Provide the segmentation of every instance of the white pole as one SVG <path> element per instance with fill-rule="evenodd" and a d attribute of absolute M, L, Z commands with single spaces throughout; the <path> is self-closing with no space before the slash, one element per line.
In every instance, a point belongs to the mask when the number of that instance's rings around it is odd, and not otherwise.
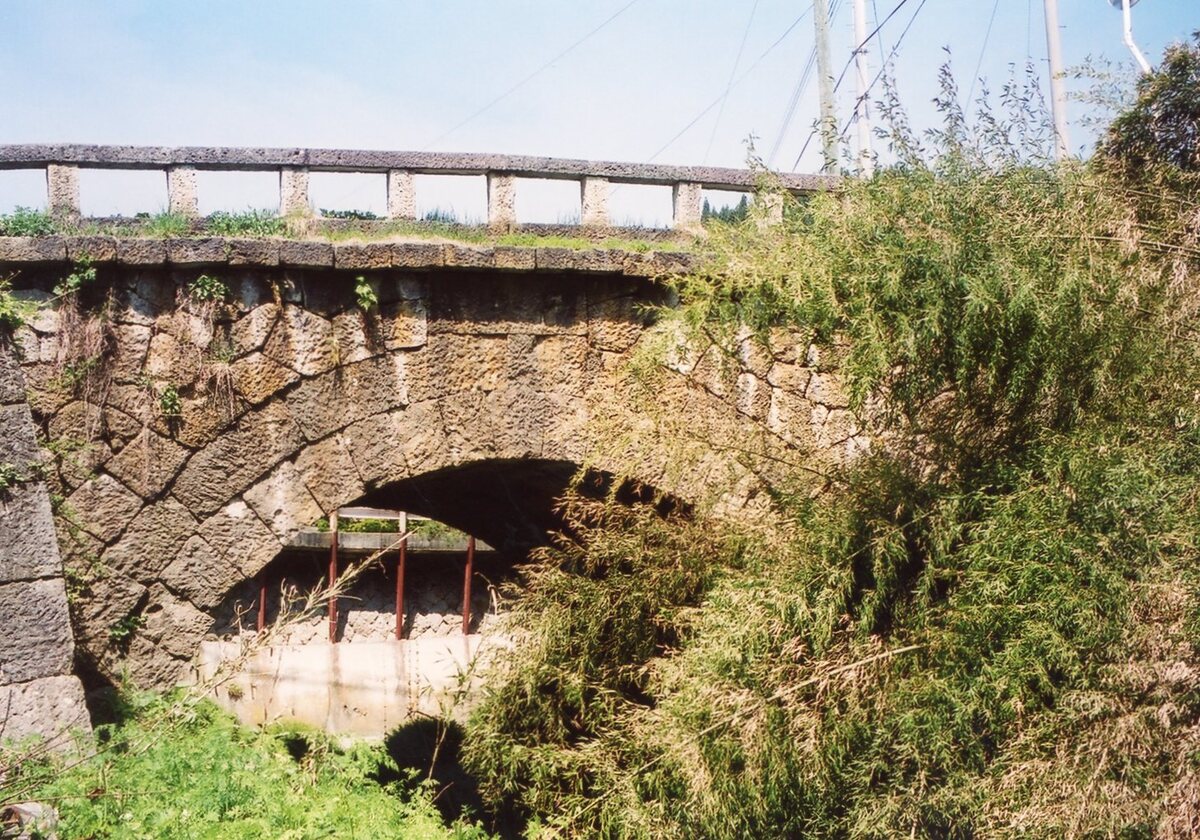
<path fill-rule="evenodd" d="M 1066 113 L 1066 97 L 1063 82 L 1063 67 L 1059 29 L 1057 0 L 1044 0 L 1046 39 L 1050 70 L 1050 84 L 1056 146 L 1056 158 L 1061 161 L 1069 157 L 1069 140 Z"/>
<path fill-rule="evenodd" d="M 820 107 L 820 122 L 823 145 L 824 172 L 835 172 L 838 164 L 838 133 L 833 91 L 834 83 L 832 73 L 829 40 L 828 0 L 814 0 L 813 7 L 819 81 Z"/>
<path fill-rule="evenodd" d="M 865 0 L 854 0 L 854 23 L 856 48 L 857 92 L 856 121 L 857 121 L 859 154 L 859 175 L 870 178 L 874 168 L 874 163 L 871 145 L 871 130 L 868 101 L 867 35 Z"/>
<path fill-rule="evenodd" d="M 1131 4 L 1130 0 L 1122 0 L 1122 6 L 1124 29 L 1124 33 L 1123 42 L 1129 49 L 1145 74 L 1151 73 L 1152 67 L 1134 41 L 1132 33 Z"/>

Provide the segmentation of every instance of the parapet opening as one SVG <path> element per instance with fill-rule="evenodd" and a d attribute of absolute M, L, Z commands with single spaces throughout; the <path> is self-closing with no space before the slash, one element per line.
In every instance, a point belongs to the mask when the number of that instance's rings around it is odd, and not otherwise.
<path fill-rule="evenodd" d="M 279 208 L 279 174 L 271 172 L 214 171 L 200 170 L 195 173 L 199 214 L 206 216 L 218 211 L 237 214 L 255 211 L 261 214 L 275 215 Z"/>
<path fill-rule="evenodd" d="M 609 192 L 609 215 L 612 225 L 617 227 L 662 229 L 671 228 L 673 221 L 673 197 L 672 188 L 668 186 L 620 183 L 612 186 Z"/>
<path fill-rule="evenodd" d="M 741 191 L 704 189 L 702 193 L 702 221 L 707 222 L 724 222 L 735 223 L 743 220 L 748 216 L 752 197 L 751 193 Z"/>
<path fill-rule="evenodd" d="M 80 168 L 79 174 L 80 209 L 84 217 L 118 217 L 137 218 L 165 212 L 167 208 L 167 190 L 166 179 L 162 171 Z"/>
<path fill-rule="evenodd" d="M 413 177 L 417 219 L 422 221 L 468 225 L 482 225 L 487 217 L 487 193 L 486 178 L 482 176 L 428 175 L 418 174 Z"/>
<path fill-rule="evenodd" d="M 16 169 L 14 170 L 0 170 L 0 214 L 8 214 L 20 207 L 34 210 L 45 210 L 47 205 L 46 173 L 44 169 Z"/>
<path fill-rule="evenodd" d="M 387 212 L 386 175 L 378 173 L 312 172 L 309 177 L 309 188 L 310 202 L 317 215 L 328 218 L 362 219 L 371 220 L 386 218 Z"/>
<path fill-rule="evenodd" d="M 569 226 L 579 225 L 581 216 L 580 182 L 548 179 L 516 178 L 515 182 L 516 188 L 516 202 L 515 207 L 517 222 L 523 224 L 543 224 Z"/>

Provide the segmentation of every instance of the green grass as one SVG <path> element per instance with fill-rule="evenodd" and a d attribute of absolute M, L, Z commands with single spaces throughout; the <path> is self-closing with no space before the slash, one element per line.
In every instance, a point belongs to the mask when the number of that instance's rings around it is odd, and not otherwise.
<path fill-rule="evenodd" d="M 53 805 L 60 812 L 59 836 L 63 838 L 235 838 L 400 837 L 427 840 L 483 838 L 485 833 L 464 823 L 446 827 L 421 782 L 400 772 L 381 747 L 358 745 L 343 750 L 321 733 L 296 726 L 281 726 L 263 733 L 243 728 L 209 702 L 176 697 L 136 696 L 123 723 L 98 727 L 94 739 L 84 739 L 80 746 L 90 757 L 39 758 L 8 767 L 0 787 L 0 802 L 36 800 Z M 0 768 L 16 753 L 0 754 Z M 382 785 L 379 777 L 403 779 Z"/>
<path fill-rule="evenodd" d="M 287 222 L 272 210 L 257 210 L 251 209 L 243 212 L 232 212 L 218 211 L 209 215 L 205 221 L 205 232 L 221 236 L 244 237 L 262 237 L 283 236 L 287 234 Z"/>
<path fill-rule="evenodd" d="M 49 235 L 57 232 L 57 227 L 53 218 L 46 212 L 18 206 L 12 213 L 0 215 L 0 236 L 38 236 Z"/>

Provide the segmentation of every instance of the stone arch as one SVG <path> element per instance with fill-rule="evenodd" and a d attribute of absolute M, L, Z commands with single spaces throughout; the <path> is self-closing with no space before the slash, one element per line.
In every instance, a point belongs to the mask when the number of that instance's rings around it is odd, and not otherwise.
<path fill-rule="evenodd" d="M 185 291 L 196 272 L 177 269 L 113 272 L 102 295 L 110 294 L 112 344 L 101 400 L 85 401 L 55 385 L 55 354 L 68 340 L 48 315 L 23 335 L 32 403 L 49 441 L 77 428 L 95 430 L 88 474 L 59 476 L 69 515 L 60 517 L 60 539 L 68 556 L 85 557 L 101 569 L 76 612 L 81 644 L 101 674 L 125 668 L 139 685 L 165 685 L 176 679 L 210 624 L 209 612 L 234 582 L 253 576 L 276 555 L 298 529 L 337 508 L 390 486 L 480 463 L 581 463 L 587 448 L 588 395 L 607 381 L 646 328 L 641 306 L 660 294 L 646 279 L 580 274 L 391 271 L 368 274 L 380 300 L 377 311 L 365 312 L 356 304 L 351 276 L 333 271 L 271 271 L 260 268 L 224 275 L 233 302 L 218 314 L 190 304 Z M 183 404 L 177 417 L 162 417 L 146 381 L 173 383 Z M 213 396 L 216 387 L 231 389 L 232 410 Z"/>

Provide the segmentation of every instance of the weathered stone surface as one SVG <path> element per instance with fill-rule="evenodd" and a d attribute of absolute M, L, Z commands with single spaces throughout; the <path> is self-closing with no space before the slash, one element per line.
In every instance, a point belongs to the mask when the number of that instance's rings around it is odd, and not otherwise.
<path fill-rule="evenodd" d="M 188 383 L 194 380 L 203 362 L 203 356 L 200 350 L 193 344 L 181 341 L 166 332 L 160 332 L 151 338 L 143 372 L 152 379 L 175 383 Z"/>
<path fill-rule="evenodd" d="M 193 535 L 185 544 L 179 555 L 162 573 L 160 581 L 173 592 L 185 598 L 200 609 L 211 609 L 219 603 L 230 588 L 242 579 L 240 571 L 225 561 L 198 535 Z"/>
<path fill-rule="evenodd" d="M 146 596 L 146 587 L 124 575 L 108 573 L 93 586 L 92 594 L 78 605 L 76 616 L 80 642 L 99 655 L 103 654 L 111 643 L 111 631 L 121 622 L 136 611 Z"/>
<path fill-rule="evenodd" d="M 236 569 L 246 578 L 256 575 L 266 563 L 273 559 L 282 546 L 278 538 L 248 505 L 243 499 L 237 499 L 224 507 L 201 525 L 198 534 L 217 558 Z"/>
<path fill-rule="evenodd" d="M 443 263 L 446 267 L 467 268 L 488 268 L 494 264 L 494 254 L 493 249 L 486 247 L 477 247 L 453 244 L 444 245 Z"/>
<path fill-rule="evenodd" d="M 493 251 L 493 263 L 496 269 L 529 271 L 537 267 L 535 248 L 515 246 L 494 246 Z"/>
<path fill-rule="evenodd" d="M 342 436 L 359 475 L 367 485 L 377 485 L 389 479 L 405 474 L 406 464 L 404 452 L 407 440 L 403 411 L 395 411 L 385 414 L 374 415 L 349 426 L 343 431 Z"/>
<path fill-rule="evenodd" d="M 226 263 L 228 259 L 225 240 L 217 237 L 170 239 L 166 240 L 167 250 L 167 256 L 170 263 L 181 266 L 198 266 L 220 264 Z"/>
<path fill-rule="evenodd" d="M 53 748 L 59 749 L 68 747 L 70 742 L 65 739 L 64 733 L 91 730 L 81 684 L 76 676 L 60 675 L 14 684 L 0 686 L 0 741 L 20 741 L 29 736 L 36 735 L 48 740 Z"/>
<path fill-rule="evenodd" d="M 280 307 L 274 303 L 267 303 L 253 308 L 231 326 L 229 339 L 235 355 L 240 356 L 262 349 L 265 344 L 279 317 Z"/>
<path fill-rule="evenodd" d="M 71 236 L 65 237 L 66 255 L 68 260 L 75 262 L 83 260 L 89 260 L 94 263 L 107 263 L 117 261 L 117 246 L 115 237 L 103 236 Z"/>
<path fill-rule="evenodd" d="M 277 323 L 266 342 L 263 352 L 272 359 L 306 376 L 316 375 L 332 369 L 338 365 L 337 346 L 333 338 L 333 328 L 330 321 L 306 309 L 290 304 L 284 306 Z"/>
<path fill-rule="evenodd" d="M 20 366 L 14 354 L 6 351 L 0 346 L 0 405 L 6 405 L 25 401 L 25 385 Z"/>
<path fill-rule="evenodd" d="M 42 481 L 16 485 L 0 495 L 0 583 L 41 578 L 52 578 L 61 575 L 61 563 L 55 547 L 56 537 L 48 494 Z"/>
<path fill-rule="evenodd" d="M 223 434 L 190 459 L 177 479 L 172 492 L 185 506 L 200 516 L 210 516 L 249 486 L 255 478 L 303 446 L 302 434 L 283 403 L 271 403 L 262 409 L 250 412 L 240 418 L 231 430 Z"/>
<path fill-rule="evenodd" d="M 811 402 L 820 404 L 830 408 L 845 408 L 849 406 L 849 397 L 840 379 L 830 374 L 824 373 L 812 373 L 806 390 L 805 395 Z"/>
<path fill-rule="evenodd" d="M 384 356 L 353 364 L 303 382 L 289 392 L 286 398 L 288 407 L 307 440 L 314 441 L 322 439 L 330 433 L 367 416 L 403 405 L 408 401 L 408 389 L 401 356 Z"/>
<path fill-rule="evenodd" d="M 381 269 L 390 267 L 391 261 L 391 250 L 386 243 L 338 243 L 334 248 L 334 267 L 343 270 L 360 270 Z"/>
<path fill-rule="evenodd" d="M 299 373 L 260 353 L 256 352 L 233 363 L 231 369 L 235 390 L 252 406 L 260 405 L 300 379 Z"/>
<path fill-rule="evenodd" d="M 333 245 L 327 242 L 283 240 L 280 244 L 279 264 L 284 265 L 301 267 L 324 268 L 332 267 L 334 263 L 334 252 Z"/>
<path fill-rule="evenodd" d="M 351 454 L 349 440 L 341 434 L 335 434 L 302 450 L 295 460 L 295 467 L 311 494 L 323 511 L 333 510 L 361 496 L 366 489 Z"/>
<path fill-rule="evenodd" d="M 390 243 L 390 263 L 393 268 L 422 268 L 439 267 L 444 265 L 445 258 L 443 246 L 437 243 L 423 242 Z"/>
<path fill-rule="evenodd" d="M 155 644 L 171 657 L 179 659 L 190 658 L 198 647 L 200 641 L 212 625 L 212 617 L 202 612 L 189 602 L 177 598 L 162 585 L 155 585 L 149 589 L 149 604 L 143 613 L 145 623 L 138 633 L 140 637 Z"/>
<path fill-rule="evenodd" d="M 158 496 L 179 471 L 189 454 L 187 450 L 174 441 L 147 429 L 144 433 L 128 443 L 116 456 L 107 461 L 104 468 L 135 493 L 145 498 L 153 498 Z"/>
<path fill-rule="evenodd" d="M 302 528 L 310 525 L 326 513 L 307 488 L 300 473 L 291 461 L 281 463 L 267 476 L 243 495 L 247 503 L 281 540 L 287 540 Z"/>
<path fill-rule="evenodd" d="M 0 462 L 9 464 L 22 474 L 28 474 L 29 470 L 40 462 L 40 454 L 34 434 L 34 426 L 29 407 L 22 403 L 13 405 L 0 406 L 0 439 L 3 443 L 3 455 Z"/>
<path fill-rule="evenodd" d="M 0 635 L 0 685 L 70 673 L 73 653 L 73 643 L 64 586 L 61 578 L 0 584 L 0 627 L 5 629 Z"/>
<path fill-rule="evenodd" d="M 232 238 L 225 240 L 229 266 L 249 265 L 275 266 L 280 264 L 280 241 L 275 239 Z"/>
<path fill-rule="evenodd" d="M 116 381 L 129 383 L 138 381 L 143 371 L 150 348 L 153 331 L 150 326 L 131 324 L 118 324 L 113 326 L 114 346 L 109 368 L 110 373 Z"/>
<path fill-rule="evenodd" d="M 107 567 L 147 585 L 154 581 L 175 556 L 191 534 L 196 530 L 198 523 L 186 507 L 173 498 L 167 497 L 143 508 L 126 529 L 121 538 L 104 552 L 101 559 Z"/>
<path fill-rule="evenodd" d="M 110 542 L 121 533 L 142 507 L 142 499 L 110 475 L 104 474 L 86 483 L 75 491 L 67 500 L 68 511 L 83 530 L 104 542 Z"/>
<path fill-rule="evenodd" d="M 332 318 L 333 330 L 333 339 L 336 349 L 336 357 L 340 364 L 349 364 L 361 361 L 383 353 L 385 349 L 380 321 L 375 312 L 365 312 L 356 308 L 340 313 Z"/>
<path fill-rule="evenodd" d="M 428 313 L 422 300 L 401 300 L 381 307 L 381 328 L 387 350 L 408 349 L 420 347 L 426 343 L 428 335 Z"/>
<path fill-rule="evenodd" d="M 0 261 L 25 262 L 64 262 L 67 255 L 65 241 L 60 236 L 40 236 L 36 237 L 0 237 Z"/>
<path fill-rule="evenodd" d="M 128 238 L 122 237 L 117 239 L 117 262 L 127 265 L 160 265 L 166 262 L 167 250 L 165 241 L 161 239 L 137 238 Z"/>

